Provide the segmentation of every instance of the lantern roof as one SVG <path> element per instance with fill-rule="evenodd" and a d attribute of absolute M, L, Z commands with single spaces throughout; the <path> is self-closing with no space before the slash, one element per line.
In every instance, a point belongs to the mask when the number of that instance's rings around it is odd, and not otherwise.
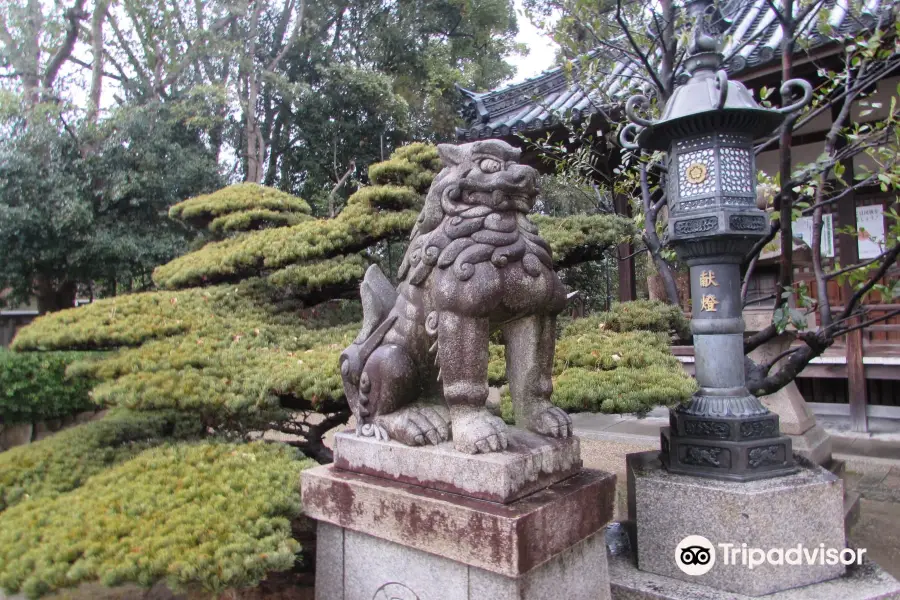
<path fill-rule="evenodd" d="M 753 139 L 772 133 L 782 124 L 787 114 L 798 111 L 808 104 L 812 97 L 812 89 L 809 83 L 801 79 L 787 80 L 781 87 L 782 100 L 787 100 L 793 92 L 800 90 L 802 98 L 786 107 L 775 109 L 762 108 L 754 99 L 751 93 L 742 83 L 729 80 L 721 50 L 722 18 L 716 5 L 709 0 L 692 0 L 687 3 L 687 12 L 695 21 L 689 55 L 684 62 L 688 80 L 674 89 L 658 121 L 651 121 L 637 114 L 636 109 L 649 107 L 649 100 L 643 95 L 632 96 L 626 103 L 625 113 L 632 122 L 621 131 L 620 142 L 628 149 L 667 150 L 673 141 L 715 132 L 742 134 Z M 634 143 L 628 139 L 633 136 Z"/>
<path fill-rule="evenodd" d="M 711 69 L 713 56 L 702 56 L 710 62 L 700 64 L 686 83 L 676 88 L 667 103 L 659 120 L 651 122 L 641 119 L 639 124 L 643 126 L 636 137 L 637 146 L 651 150 L 667 150 L 672 141 L 715 131 L 743 133 L 754 139 L 770 133 L 780 126 L 786 116 L 784 111 L 763 108 L 754 99 L 750 91 L 741 82 L 728 80 L 724 71 Z M 632 106 L 640 102 L 629 102 Z"/>

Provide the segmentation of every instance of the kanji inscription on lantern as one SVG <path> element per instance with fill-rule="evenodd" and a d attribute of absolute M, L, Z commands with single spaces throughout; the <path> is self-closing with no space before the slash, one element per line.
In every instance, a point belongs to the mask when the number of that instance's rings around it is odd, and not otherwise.
<path fill-rule="evenodd" d="M 701 312 L 718 312 L 716 307 L 719 303 L 719 301 L 714 294 L 704 294 L 701 300 Z"/>
<path fill-rule="evenodd" d="M 718 287 L 719 285 L 715 278 L 715 272 L 711 270 L 706 271 L 702 271 L 700 277 L 699 283 L 702 288 L 706 288 L 714 286 Z"/>

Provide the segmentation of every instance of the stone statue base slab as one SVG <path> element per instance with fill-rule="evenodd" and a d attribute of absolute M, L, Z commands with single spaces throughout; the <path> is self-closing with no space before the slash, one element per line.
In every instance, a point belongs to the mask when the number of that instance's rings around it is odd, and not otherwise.
<path fill-rule="evenodd" d="M 752 596 L 714 589 L 692 581 L 683 581 L 639 570 L 636 565 L 636 558 L 625 528 L 632 524 L 614 523 L 609 528 L 607 533 L 610 586 L 613 600 L 751 600 Z M 895 600 L 900 599 L 900 582 L 871 561 L 865 561 L 859 566 L 848 567 L 844 575 L 828 581 L 782 591 L 766 596 L 766 600 Z"/>
<path fill-rule="evenodd" d="M 604 526 L 612 519 L 615 496 L 615 475 L 589 469 L 516 502 L 499 504 L 324 466 L 303 472 L 301 483 L 305 513 L 318 521 L 316 585 L 316 600 L 358 599 L 447 600 L 537 600 L 554 597 L 593 600 L 609 600 Z"/>
<path fill-rule="evenodd" d="M 508 447 L 506 451 L 472 455 L 456 451 L 451 441 L 436 446 L 410 447 L 397 442 L 380 442 L 371 437 L 361 437 L 351 432 L 337 433 L 334 444 L 335 467 L 341 469 L 493 502 L 509 503 L 577 474 L 581 469 L 580 445 L 577 437 L 558 439 L 549 438 L 516 428 L 509 428 L 508 433 Z"/>
<path fill-rule="evenodd" d="M 836 549 L 838 553 L 846 547 L 843 505 L 843 481 L 819 466 L 799 467 L 797 474 L 747 482 L 731 482 L 670 473 L 660 464 L 657 451 L 626 455 L 629 519 L 635 523 L 635 546 L 637 550 L 637 565 L 640 570 L 725 591 L 757 596 L 818 583 L 840 577 L 846 568 L 840 561 L 832 565 L 814 558 L 814 563 L 789 564 L 785 561 L 786 551 L 799 545 L 808 550 Z M 710 571 L 694 575 L 684 572 L 676 562 L 677 547 L 687 536 L 703 536 L 713 547 L 716 554 Z M 745 543 L 747 549 L 760 549 L 766 553 L 773 549 L 783 549 L 782 565 L 764 562 L 749 569 L 749 554 L 741 552 Z M 719 544 L 734 544 L 729 548 L 722 548 Z"/>

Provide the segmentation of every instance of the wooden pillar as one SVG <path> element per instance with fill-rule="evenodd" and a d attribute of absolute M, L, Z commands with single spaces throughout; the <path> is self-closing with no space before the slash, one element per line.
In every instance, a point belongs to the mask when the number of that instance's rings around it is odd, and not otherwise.
<path fill-rule="evenodd" d="M 618 277 L 619 281 L 618 292 L 618 297 L 620 302 L 635 300 L 636 296 L 635 267 L 633 253 L 634 251 L 632 243 L 623 243 L 618 246 Z M 621 194 L 617 194 L 614 199 L 614 206 L 616 214 L 627 217 L 631 216 L 628 196 Z M 625 256 L 630 258 L 622 260 Z"/>
<path fill-rule="evenodd" d="M 862 330 L 857 330 L 847 334 L 845 342 L 848 383 L 848 398 L 852 431 L 868 433 L 867 410 L 867 388 L 863 358 Z M 837 242 L 838 256 L 843 267 L 859 263 L 857 238 L 852 235 L 840 233 Z M 844 229 L 849 225 L 857 229 L 855 192 L 851 192 L 837 203 L 837 216 L 840 228 Z M 854 171 L 852 157 L 840 162 L 845 170 L 843 177 L 845 181 L 853 183 L 854 179 Z M 843 305 L 850 300 L 853 291 L 846 282 L 842 288 Z M 832 108 L 832 118 L 836 117 L 841 108 L 837 105 Z M 841 137 L 837 146 L 845 145 Z M 819 299 L 820 302 L 828 299 Z"/>

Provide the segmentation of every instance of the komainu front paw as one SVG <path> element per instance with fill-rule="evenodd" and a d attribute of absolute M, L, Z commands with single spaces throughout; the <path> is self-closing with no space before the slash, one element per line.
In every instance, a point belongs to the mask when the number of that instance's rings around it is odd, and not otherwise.
<path fill-rule="evenodd" d="M 507 445 L 507 426 L 501 419 L 492 415 L 483 407 L 458 406 L 451 408 L 453 438 L 456 450 L 470 454 L 494 452 L 506 449 Z"/>
<path fill-rule="evenodd" d="M 530 430 L 539 434 L 557 438 L 566 438 L 572 436 L 572 421 L 568 414 L 564 411 L 548 402 L 544 401 L 537 406 L 525 426 Z"/>
<path fill-rule="evenodd" d="M 375 424 L 384 430 L 390 439 L 412 446 L 419 446 L 429 444 L 436 445 L 449 440 L 451 436 L 451 421 L 449 411 L 444 405 L 416 404 L 401 409 L 393 413 L 376 417 Z"/>

